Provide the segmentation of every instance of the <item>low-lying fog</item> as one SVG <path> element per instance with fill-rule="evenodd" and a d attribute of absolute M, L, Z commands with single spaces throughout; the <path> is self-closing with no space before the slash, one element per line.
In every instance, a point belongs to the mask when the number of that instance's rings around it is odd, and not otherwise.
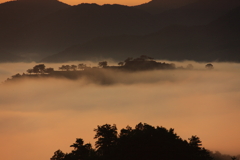
<path fill-rule="evenodd" d="M 87 142 L 94 142 L 93 138 L 95 134 L 93 130 L 97 125 L 110 124 L 117 124 L 118 130 L 128 125 L 133 127 L 140 122 L 144 122 L 156 126 L 162 126 L 168 128 L 174 128 L 176 133 L 185 140 L 193 135 L 199 136 L 202 141 L 205 148 L 223 153 L 235 155 L 240 153 L 240 140 L 239 136 L 240 132 L 240 64 L 232 63 L 212 63 L 215 69 L 211 70 L 205 70 L 205 63 L 187 62 L 173 62 L 178 66 L 185 66 L 190 63 L 194 66 L 194 70 L 163 70 L 143 72 L 129 73 L 110 72 L 105 75 L 105 79 L 110 79 L 111 85 L 103 85 L 87 79 L 72 80 L 62 79 L 52 79 L 26 80 L 10 84 L 0 84 L 0 140 L 1 144 L 0 148 L 1 152 L 0 159 L 9 160 L 17 159 L 20 160 L 48 160 L 56 150 L 60 149 L 64 152 L 70 152 L 71 148 L 69 146 L 74 143 L 76 138 L 82 138 Z M 22 73 L 37 64 L 31 63 L 2 63 L 0 66 L 0 81 L 2 82 L 6 79 L 17 73 Z M 44 64 L 48 67 L 53 67 L 56 69 L 63 64 Z"/>

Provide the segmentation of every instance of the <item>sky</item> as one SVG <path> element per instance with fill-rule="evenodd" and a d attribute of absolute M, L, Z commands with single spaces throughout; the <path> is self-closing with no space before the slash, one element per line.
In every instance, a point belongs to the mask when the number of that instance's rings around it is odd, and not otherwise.
<path fill-rule="evenodd" d="M 132 73 L 112 72 L 104 72 L 94 79 L 83 78 L 78 80 L 54 79 L 23 80 L 12 84 L 0 84 L 0 132 L 1 149 L 0 159 L 9 160 L 17 159 L 20 160 L 45 160 L 50 158 L 56 150 L 60 149 L 64 152 L 70 152 L 72 148 L 68 147 L 75 142 L 76 138 L 83 138 L 86 143 L 90 142 L 94 145 L 94 133 L 93 129 L 98 125 L 109 124 L 116 124 L 119 130 L 128 125 L 133 127 L 140 122 L 147 123 L 154 126 L 162 126 L 168 129 L 173 127 L 176 133 L 185 140 L 193 135 L 197 135 L 202 141 L 204 147 L 213 151 L 220 151 L 221 153 L 234 155 L 239 154 L 240 142 L 239 136 L 240 130 L 239 126 L 240 120 L 240 88 L 239 84 L 240 78 L 240 64 L 232 63 L 213 63 L 215 70 L 205 70 L 205 63 L 187 62 L 173 62 L 178 66 L 186 67 L 190 63 L 194 66 L 194 70 L 164 70 Z M 22 73 L 37 64 L 34 63 L 2 63 L 0 66 L 0 82 L 17 73 Z M 44 64 L 48 67 L 53 67 L 56 69 L 63 64 Z M 72 62 L 71 64 L 79 64 L 79 62 Z"/>
<path fill-rule="evenodd" d="M 119 4 L 131 6 L 142 4 L 151 1 L 149 0 L 58 0 L 65 3 L 66 3 L 70 5 L 75 5 L 83 3 L 96 3 L 100 5 L 105 4 Z M 0 3 L 2 3 L 10 0 L 0 0 Z"/>

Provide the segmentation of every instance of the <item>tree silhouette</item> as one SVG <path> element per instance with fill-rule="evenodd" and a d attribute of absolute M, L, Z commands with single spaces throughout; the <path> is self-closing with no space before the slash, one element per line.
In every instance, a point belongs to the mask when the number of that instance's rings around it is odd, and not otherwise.
<path fill-rule="evenodd" d="M 33 67 L 33 72 L 36 73 L 42 73 L 43 74 L 44 73 L 45 65 L 44 64 L 40 64 Z"/>
<path fill-rule="evenodd" d="M 94 139 L 98 139 L 97 140 L 95 143 L 95 144 L 97 151 L 98 154 L 104 156 L 109 155 L 111 151 L 113 146 L 116 145 L 117 139 L 117 129 L 116 125 L 112 125 L 106 124 L 102 126 L 97 126 L 97 129 L 94 129 L 95 133 L 96 132 Z"/>
<path fill-rule="evenodd" d="M 124 64 L 124 62 L 119 62 L 118 64 L 119 66 L 123 66 Z"/>
<path fill-rule="evenodd" d="M 65 156 L 65 154 L 60 150 L 56 150 L 58 151 L 55 151 L 53 156 L 52 156 L 50 160 L 64 160 Z"/>
<path fill-rule="evenodd" d="M 203 145 L 201 144 L 202 142 L 198 136 L 197 138 L 196 134 L 194 137 L 193 135 L 190 139 L 189 137 L 189 142 L 191 157 L 196 160 L 203 160 L 201 159 L 211 160 L 212 158 L 210 157 L 210 153 L 204 148 L 200 147 Z"/>
<path fill-rule="evenodd" d="M 58 68 L 63 71 L 64 70 L 66 69 L 65 65 L 63 65 L 60 67 Z"/>
<path fill-rule="evenodd" d="M 70 68 L 74 71 L 76 71 L 77 67 L 76 65 L 71 65 Z"/>
<path fill-rule="evenodd" d="M 107 65 L 107 61 L 103 61 L 98 63 L 99 67 L 101 67 L 105 68 Z"/>
<path fill-rule="evenodd" d="M 71 147 L 73 147 L 74 148 L 72 152 L 73 153 L 71 153 L 65 156 L 67 157 L 73 157 L 78 160 L 85 160 L 90 159 L 88 158 L 94 155 L 94 150 L 93 150 L 91 145 L 90 143 L 84 144 L 84 143 L 83 139 L 79 138 L 77 138 L 75 143 L 70 146 Z M 71 159 L 73 158 L 69 158 Z"/>
<path fill-rule="evenodd" d="M 65 71 L 63 70 L 67 71 L 72 70 L 70 69 L 75 70 L 76 70 L 77 66 L 75 65 L 70 65 L 72 66 L 68 65 L 61 65 L 63 66 L 59 67 L 60 70 Z"/>
<path fill-rule="evenodd" d="M 18 78 L 22 76 L 18 73 L 12 76 L 13 80 L 14 78 Z"/>
<path fill-rule="evenodd" d="M 124 64 L 122 68 L 125 69 L 134 71 L 143 70 L 147 70 L 164 69 L 176 69 L 175 64 L 172 63 L 172 64 L 158 62 L 156 61 L 151 57 L 145 56 L 147 55 L 143 55 L 134 59 L 131 57 L 127 58 L 124 62 Z M 121 61 L 119 64 L 120 65 L 122 65 Z"/>
<path fill-rule="evenodd" d="M 156 128 L 147 124 L 144 124 L 140 123 L 136 125 L 135 130 L 128 126 L 126 129 L 122 129 L 120 134 L 120 138 L 118 144 L 120 149 L 119 149 L 117 153 L 119 153 L 119 159 L 133 160 L 142 159 L 152 159 L 150 160 L 167 159 L 169 160 L 174 159 L 183 159 L 188 157 L 181 155 L 183 154 L 184 155 L 184 148 L 186 148 L 187 144 L 188 143 L 183 141 L 175 134 L 173 129 L 168 130 L 162 127 L 158 127 Z M 170 154 L 169 152 L 174 152 L 174 154 Z"/>
<path fill-rule="evenodd" d="M 75 143 L 74 143 L 69 147 L 73 147 L 72 152 L 64 154 L 59 150 L 55 152 L 51 160 L 178 160 L 176 159 L 185 160 L 213 160 L 209 153 L 206 149 L 201 147 L 202 143 L 199 137 L 195 136 L 189 137 L 189 141 L 183 140 L 175 133 L 173 128 L 167 129 L 163 127 L 154 127 L 145 123 L 138 123 L 133 130 L 129 125 L 125 128 L 121 129 L 120 133 L 118 134 L 116 125 L 104 124 L 106 125 L 98 126 L 94 130 L 96 133 L 94 138 L 98 140 L 95 143 L 96 149 L 93 149 L 90 143 L 84 144 L 83 139 L 77 138 Z"/>
<path fill-rule="evenodd" d="M 78 69 L 82 70 L 86 68 L 87 67 L 86 64 L 81 63 L 79 64 L 78 65 Z"/>
<path fill-rule="evenodd" d="M 71 68 L 71 66 L 69 65 L 65 65 L 66 72 L 67 70 L 68 72 Z"/>
<path fill-rule="evenodd" d="M 202 143 L 199 138 L 199 136 L 198 138 L 195 134 L 195 136 L 193 136 L 190 138 L 189 139 L 190 142 L 189 143 L 190 146 L 199 150 L 200 149 L 201 149 L 202 144 L 200 143 Z"/>
<path fill-rule="evenodd" d="M 44 73 L 51 73 L 55 70 L 52 68 L 46 68 L 45 70 L 44 68 Z"/>
<path fill-rule="evenodd" d="M 32 74 L 33 73 L 33 69 L 29 69 L 28 68 L 27 73 Z"/>

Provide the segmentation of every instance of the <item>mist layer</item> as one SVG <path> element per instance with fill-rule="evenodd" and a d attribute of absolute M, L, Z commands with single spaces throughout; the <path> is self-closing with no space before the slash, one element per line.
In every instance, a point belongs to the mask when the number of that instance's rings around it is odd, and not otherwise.
<path fill-rule="evenodd" d="M 239 154 L 240 140 L 238 137 L 240 132 L 239 126 L 240 120 L 240 88 L 239 84 L 240 80 L 240 65 L 233 63 L 214 63 L 214 70 L 208 70 L 204 69 L 204 64 L 191 62 L 196 69 L 190 70 L 165 70 L 138 72 L 131 73 L 119 72 L 105 72 L 96 76 L 82 78 L 77 80 L 59 79 L 53 78 L 47 79 L 25 80 L 10 84 L 0 86 L 0 137 L 2 144 L 0 148 L 1 152 L 0 159 L 9 160 L 15 159 L 24 160 L 28 160 L 33 159 L 38 160 L 49 159 L 58 148 L 65 152 L 69 152 L 71 148 L 69 146 L 74 142 L 76 138 L 83 138 L 86 142 L 93 142 L 94 133 L 93 129 L 98 125 L 107 124 L 116 124 L 119 129 L 128 125 L 133 126 L 140 122 L 161 126 L 168 128 L 174 128 L 177 134 L 185 139 L 195 135 L 199 136 L 202 141 L 204 147 L 213 151 L 218 151 L 229 154 Z M 1 79 L 17 72 L 22 72 L 35 64 L 29 64 L 20 63 L 16 64 L 4 64 L 0 66 Z M 186 66 L 186 63 L 174 62 L 178 65 Z"/>

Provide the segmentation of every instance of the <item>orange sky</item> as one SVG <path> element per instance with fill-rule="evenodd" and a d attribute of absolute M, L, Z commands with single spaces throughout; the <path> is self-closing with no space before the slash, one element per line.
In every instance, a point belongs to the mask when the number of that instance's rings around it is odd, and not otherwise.
<path fill-rule="evenodd" d="M 115 4 L 130 5 L 130 6 L 132 5 L 136 5 L 148 2 L 150 0 L 60 0 L 63 2 L 71 5 L 75 5 L 83 3 L 91 3 L 104 4 L 108 3 L 106 4 Z M 0 0 L 0 4 L 1 3 L 8 1 L 9 0 Z"/>

